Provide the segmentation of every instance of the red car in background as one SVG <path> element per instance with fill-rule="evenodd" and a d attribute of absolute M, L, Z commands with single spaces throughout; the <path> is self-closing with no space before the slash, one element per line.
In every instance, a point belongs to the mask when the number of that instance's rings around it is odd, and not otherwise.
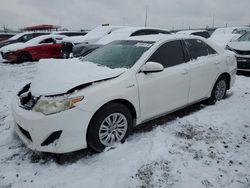
<path fill-rule="evenodd" d="M 61 43 L 62 39 L 66 36 L 58 35 L 44 35 L 35 38 L 24 43 L 17 43 L 8 45 L 0 49 L 3 60 L 4 59 L 11 62 L 20 62 L 18 63 L 24 62 L 37 60 L 47 58 L 60 58 L 61 56 L 61 51 L 62 45 Z"/>

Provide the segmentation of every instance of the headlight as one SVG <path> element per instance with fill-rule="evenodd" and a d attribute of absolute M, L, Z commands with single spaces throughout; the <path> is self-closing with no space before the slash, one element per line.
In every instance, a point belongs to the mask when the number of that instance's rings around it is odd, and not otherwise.
<path fill-rule="evenodd" d="M 75 104 L 81 101 L 84 97 L 77 97 L 73 98 L 60 99 L 52 98 L 43 98 L 39 99 L 37 103 L 34 107 L 33 109 L 34 111 L 43 113 L 44 115 L 48 115 L 56 113 L 70 109 L 75 107 Z"/>

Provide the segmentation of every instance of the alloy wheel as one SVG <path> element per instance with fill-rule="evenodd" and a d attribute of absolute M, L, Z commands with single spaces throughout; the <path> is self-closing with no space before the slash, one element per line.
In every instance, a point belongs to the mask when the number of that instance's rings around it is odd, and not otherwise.
<path fill-rule="evenodd" d="M 121 113 L 112 113 L 103 120 L 99 129 L 99 139 L 102 144 L 106 146 L 110 146 L 114 144 L 115 143 L 119 142 L 123 139 L 126 134 L 128 127 L 128 122 L 125 116 Z"/>

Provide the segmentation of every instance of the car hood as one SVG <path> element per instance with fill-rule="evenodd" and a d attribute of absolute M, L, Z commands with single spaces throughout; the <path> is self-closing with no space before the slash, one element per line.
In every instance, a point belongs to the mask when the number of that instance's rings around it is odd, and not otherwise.
<path fill-rule="evenodd" d="M 102 66 L 89 62 L 82 61 L 78 59 L 48 59 L 46 60 L 40 60 L 37 68 L 37 72 L 32 82 L 30 87 L 30 91 L 32 95 L 37 97 L 40 96 L 58 95 L 63 94 L 70 93 L 74 88 L 81 89 L 85 86 L 83 85 L 89 85 L 94 82 L 100 81 L 113 78 L 118 76 L 125 72 L 128 69 L 122 68 L 113 69 L 106 67 Z M 78 87 L 82 85 L 83 87 Z"/>
<path fill-rule="evenodd" d="M 248 41 L 235 41 L 231 42 L 227 45 L 233 49 L 243 51 L 250 51 L 250 41 L 246 42 Z"/>
<path fill-rule="evenodd" d="M 12 43 L 14 44 L 10 44 L 5 46 L 1 48 L 1 51 L 5 53 L 7 52 L 14 51 L 25 48 L 25 46 L 26 48 L 25 43 Z"/>

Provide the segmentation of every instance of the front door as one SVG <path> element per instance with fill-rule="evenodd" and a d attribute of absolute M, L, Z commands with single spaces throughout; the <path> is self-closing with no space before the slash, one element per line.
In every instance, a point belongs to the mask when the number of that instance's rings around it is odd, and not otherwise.
<path fill-rule="evenodd" d="M 187 104 L 188 100 L 189 85 L 190 79 L 190 74 L 189 65 L 185 62 L 184 58 L 183 49 L 180 41 L 178 40 L 176 41 L 171 41 L 161 45 L 149 59 L 148 61 L 156 62 L 160 63 L 164 66 L 164 70 L 162 72 L 150 73 L 146 73 L 140 72 L 136 74 L 139 90 L 140 107 L 141 113 L 141 117 L 142 121 L 158 116 L 171 111 Z"/>

